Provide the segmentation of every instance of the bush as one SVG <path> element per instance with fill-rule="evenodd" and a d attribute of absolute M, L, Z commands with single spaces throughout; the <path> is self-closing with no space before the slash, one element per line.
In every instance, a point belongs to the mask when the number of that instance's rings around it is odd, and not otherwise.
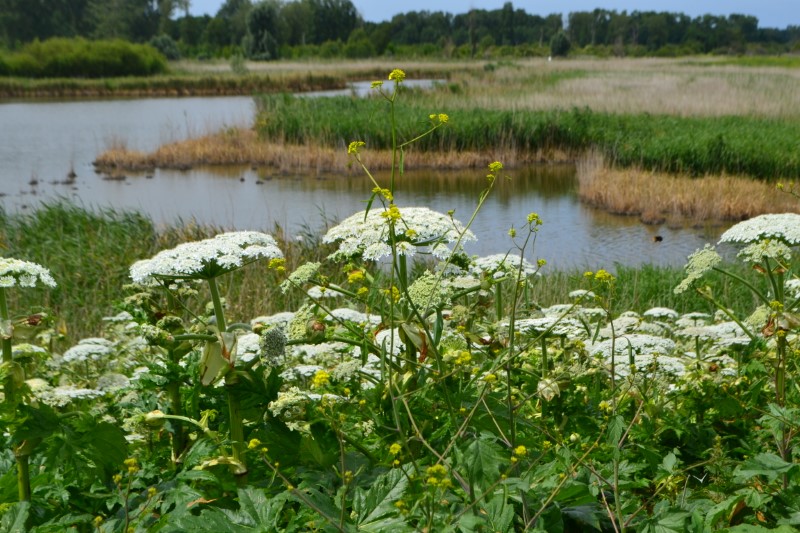
<path fill-rule="evenodd" d="M 171 61 L 177 60 L 181 58 L 181 53 L 177 44 L 169 35 L 161 34 L 151 39 L 148 44 L 160 52 L 167 59 Z"/>
<path fill-rule="evenodd" d="M 54 38 L 41 42 L 37 40 L 24 46 L 20 52 L 11 54 L 5 60 L 8 65 L 8 75 L 37 78 L 42 77 L 72 77 L 93 78 L 127 76 L 146 76 L 166 72 L 166 59 L 157 49 L 149 45 L 135 44 L 120 40 L 89 41 L 81 38 L 74 39 Z"/>

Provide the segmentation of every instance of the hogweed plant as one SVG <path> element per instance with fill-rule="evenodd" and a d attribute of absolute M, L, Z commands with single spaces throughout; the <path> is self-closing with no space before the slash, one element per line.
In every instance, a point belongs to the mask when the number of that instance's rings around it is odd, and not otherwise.
<path fill-rule="evenodd" d="M 787 387 L 787 377 L 795 374 L 787 371 L 789 365 L 797 369 L 796 331 L 800 325 L 798 310 L 800 299 L 792 288 L 796 283 L 794 250 L 800 245 L 800 215 L 791 213 L 761 215 L 734 225 L 720 236 L 719 243 L 741 247 L 736 257 L 751 267 L 760 279 L 760 283 L 750 281 L 721 267 L 722 259 L 712 246 L 707 245 L 690 256 L 686 267 L 687 277 L 675 290 L 679 294 L 694 285 L 697 292 L 710 301 L 733 320 L 754 341 L 761 340 L 767 344 L 767 363 L 772 369 L 774 404 L 764 416 L 765 425 L 776 429 L 775 440 L 779 456 L 785 463 L 792 460 L 793 439 L 797 434 L 796 423 L 799 413 L 795 407 L 787 406 L 787 392 L 795 387 Z M 761 306 L 752 319 L 748 321 L 733 316 L 723 303 L 718 301 L 708 287 L 696 286 L 703 275 L 710 271 L 717 271 L 735 279 L 749 290 Z M 784 485 L 788 485 L 788 478 L 784 475 Z"/>
<path fill-rule="evenodd" d="M 213 323 L 207 325 L 214 335 L 200 335 L 195 338 L 205 341 L 199 368 L 199 380 L 204 385 L 215 383 L 224 376 L 226 380 L 225 386 L 228 393 L 229 431 L 233 468 L 237 474 L 245 474 L 247 470 L 244 456 L 245 440 L 239 397 L 235 390 L 238 379 L 235 369 L 236 357 L 236 332 L 228 329 L 218 285 L 217 278 L 258 260 L 278 260 L 284 257 L 274 238 L 268 234 L 251 231 L 241 231 L 221 234 L 206 240 L 181 244 L 172 249 L 161 251 L 152 258 L 139 261 L 130 267 L 131 278 L 136 283 L 143 286 L 162 285 L 168 289 L 174 284 L 195 281 L 205 281 L 209 288 L 213 310 Z M 174 397 L 173 408 L 179 413 L 180 398 Z M 193 340 L 193 335 L 182 335 L 175 340 Z"/>
<path fill-rule="evenodd" d="M 31 497 L 31 486 L 29 468 L 29 458 L 37 444 L 37 437 L 25 438 L 23 425 L 25 420 L 17 407 L 25 401 L 25 371 L 19 360 L 15 360 L 12 345 L 15 327 L 8 306 L 7 291 L 16 288 L 29 288 L 41 285 L 52 288 L 56 288 L 56 283 L 48 269 L 38 264 L 13 258 L 0 258 L 0 341 L 2 345 L 2 371 L 0 375 L 3 379 L 3 410 L 2 417 L 7 428 L 23 430 L 18 433 L 12 432 L 13 451 L 17 464 L 17 479 L 18 497 L 20 501 L 29 501 Z"/>

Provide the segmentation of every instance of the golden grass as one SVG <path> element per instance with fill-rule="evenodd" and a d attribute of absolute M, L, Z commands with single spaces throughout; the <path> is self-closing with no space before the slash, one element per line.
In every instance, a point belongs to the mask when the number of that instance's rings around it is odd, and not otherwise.
<path fill-rule="evenodd" d="M 304 146 L 262 141 L 251 129 L 229 128 L 222 131 L 197 138 L 167 144 L 150 153 L 129 150 L 119 143 L 115 143 L 98 157 L 94 163 L 98 170 L 113 174 L 121 170 L 134 171 L 147 171 L 157 168 L 186 169 L 196 166 L 213 165 L 234 165 L 267 166 L 286 174 L 316 175 L 326 172 L 337 172 L 347 175 L 360 172 L 348 155 L 345 146 L 339 149 L 317 146 Z M 485 153 L 473 152 L 424 152 L 411 149 L 406 152 L 404 162 L 407 168 L 461 169 L 485 167 L 488 162 L 499 161 L 510 167 L 547 161 L 567 161 L 567 154 L 559 152 L 537 153 L 524 153 L 511 148 L 504 148 Z M 372 170 L 391 169 L 391 152 L 387 150 L 376 151 L 364 150 L 362 154 L 364 163 Z"/>
<path fill-rule="evenodd" d="M 747 178 L 728 176 L 708 176 L 696 178 L 659 173 L 637 169 L 616 169 L 605 166 L 600 157 L 592 155 L 587 157 L 578 164 L 578 194 L 582 201 L 615 214 L 639 216 L 644 223 L 657 224 L 680 219 L 688 219 L 694 222 L 709 221 L 742 220 L 765 213 L 790 212 L 800 212 L 800 202 L 792 196 L 777 189 L 775 185 Z M 796 188 L 791 184 L 787 184 L 790 190 Z"/>
<path fill-rule="evenodd" d="M 499 67 L 490 72 L 466 71 L 453 75 L 449 81 L 462 85 L 463 90 L 459 98 L 447 104 L 470 108 L 540 110 L 559 108 L 586 107 L 599 112 L 622 113 L 644 113 L 692 116 L 746 115 L 783 118 L 800 116 L 800 69 L 777 67 L 753 67 L 722 64 L 714 58 L 670 59 L 645 58 L 641 59 L 622 58 L 618 59 L 576 59 L 547 61 L 540 59 L 530 59 Z"/>

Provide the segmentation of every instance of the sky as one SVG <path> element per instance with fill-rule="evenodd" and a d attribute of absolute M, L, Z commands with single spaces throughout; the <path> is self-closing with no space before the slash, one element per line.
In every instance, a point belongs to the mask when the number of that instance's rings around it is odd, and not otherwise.
<path fill-rule="evenodd" d="M 547 15 L 554 13 L 567 14 L 572 11 L 591 11 L 596 8 L 612 9 L 618 11 L 666 11 L 686 14 L 692 17 L 708 14 L 718 15 L 741 14 L 757 16 L 760 26 L 783 29 L 790 25 L 800 26 L 800 3 L 796 0 L 717 0 L 709 1 L 687 0 L 673 0 L 669 2 L 649 0 L 564 0 L 554 1 L 530 0 L 511 1 L 516 9 L 523 9 L 530 14 Z M 491 10 L 501 8 L 507 0 L 467 0 L 463 1 L 443 0 L 404 0 L 397 2 L 386 0 L 352 0 L 358 11 L 365 20 L 375 22 L 390 20 L 394 14 L 412 11 L 443 11 L 455 14 L 466 13 L 470 8 Z M 190 13 L 197 15 L 208 14 L 213 16 L 225 0 L 191 0 Z"/>

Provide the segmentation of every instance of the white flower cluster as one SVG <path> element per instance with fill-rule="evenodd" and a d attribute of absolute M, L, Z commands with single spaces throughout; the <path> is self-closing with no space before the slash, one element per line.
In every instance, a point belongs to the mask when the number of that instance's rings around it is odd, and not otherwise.
<path fill-rule="evenodd" d="M 56 287 L 56 283 L 49 270 L 38 264 L 13 258 L 0 258 L 0 288 L 7 288 L 16 286 L 25 287 L 34 287 L 39 283 L 52 288 Z"/>
<path fill-rule="evenodd" d="M 164 250 L 149 259 L 139 261 L 130 266 L 130 275 L 134 282 L 143 285 L 154 285 L 158 280 L 203 279 L 210 279 L 259 259 L 268 259 L 284 257 L 273 237 L 264 233 L 252 231 L 240 231 L 221 234 L 209 239 L 181 244 L 172 249 Z"/>
<path fill-rule="evenodd" d="M 642 373 L 648 378 L 652 378 L 656 376 L 667 376 L 678 377 L 683 376 L 686 372 L 686 366 L 680 358 L 663 355 L 647 354 L 642 354 L 634 356 L 634 366 L 637 372 Z M 630 365 L 622 364 L 618 363 L 615 367 L 615 373 L 620 376 L 629 376 L 632 370 Z"/>
<path fill-rule="evenodd" d="M 643 313 L 643 316 L 648 318 L 673 320 L 678 318 L 679 314 L 674 310 L 670 308 L 660 307 L 655 307 L 650 309 L 649 309 Z"/>
<path fill-rule="evenodd" d="M 399 209 L 401 217 L 395 224 L 397 251 L 400 255 L 412 256 L 419 252 L 428 251 L 438 258 L 447 258 L 451 251 L 446 245 L 457 241 L 464 233 L 462 242 L 476 240 L 474 234 L 464 228 L 460 222 L 450 216 L 436 212 L 424 207 L 404 207 Z M 378 260 L 392 256 L 388 219 L 384 215 L 385 211 L 374 209 L 365 215 L 363 211 L 349 217 L 329 230 L 323 238 L 324 243 L 340 242 L 338 250 L 330 256 L 335 259 L 342 259 L 360 255 L 366 260 Z"/>
<path fill-rule="evenodd" d="M 44 388 L 35 393 L 35 397 L 40 401 L 53 407 L 63 407 L 77 400 L 88 399 L 94 399 L 103 396 L 105 392 L 95 389 L 79 388 L 69 385 L 52 388 Z"/>
<path fill-rule="evenodd" d="M 764 214 L 736 224 L 721 235 L 719 242 L 750 244 L 766 239 L 777 239 L 791 246 L 800 245 L 800 214 L 790 213 Z"/>
<path fill-rule="evenodd" d="M 475 258 L 470 266 L 470 272 L 476 275 L 486 274 L 491 276 L 495 279 L 500 279 L 505 277 L 510 274 L 516 274 L 521 267 L 521 275 L 525 277 L 537 274 L 537 268 L 532 264 L 518 254 L 510 253 L 506 254 L 497 254 Z"/>
<path fill-rule="evenodd" d="M 781 241 L 776 239 L 765 239 L 760 241 L 749 244 L 739 252 L 737 256 L 750 263 L 760 263 L 766 259 L 772 259 L 781 263 L 787 264 L 791 259 L 792 253 L 791 248 Z"/>
<path fill-rule="evenodd" d="M 635 355 L 640 355 L 644 354 L 653 355 L 667 355 L 672 353 L 675 348 L 675 342 L 670 339 L 661 337 L 643 334 L 631 334 L 616 338 L 613 342 L 609 339 L 595 344 L 588 348 L 589 353 L 594 356 L 601 356 L 607 359 L 611 357 L 612 345 L 614 349 L 614 353 L 617 358 L 626 356 L 631 352 Z"/>
<path fill-rule="evenodd" d="M 722 258 L 711 245 L 706 244 L 704 248 L 696 251 L 688 257 L 688 262 L 685 268 L 687 276 L 674 290 L 674 293 L 679 294 L 684 292 L 691 287 L 692 284 L 703 276 L 707 272 L 711 270 L 721 262 Z"/>
<path fill-rule="evenodd" d="M 93 361 L 98 361 L 109 356 L 113 353 L 113 343 L 107 339 L 97 338 L 88 338 L 80 340 L 78 344 L 65 351 L 60 360 L 65 363 Z"/>

